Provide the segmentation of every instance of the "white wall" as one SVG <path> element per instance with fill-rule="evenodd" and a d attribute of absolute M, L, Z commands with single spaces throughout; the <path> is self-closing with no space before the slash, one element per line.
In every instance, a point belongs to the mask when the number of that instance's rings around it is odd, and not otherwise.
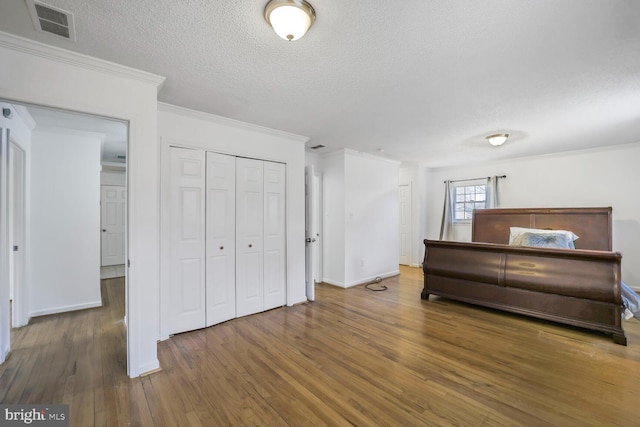
<path fill-rule="evenodd" d="M 380 158 L 356 153 L 345 149 L 345 171 L 346 203 L 345 234 L 346 244 L 345 253 L 346 287 L 372 280 L 377 276 L 388 277 L 399 273 L 399 214 L 398 171 L 399 163 Z"/>
<path fill-rule="evenodd" d="M 0 67 L 0 93 L 5 99 L 94 114 L 129 121 L 128 182 L 128 253 L 130 264 L 127 274 L 127 338 L 128 374 L 133 377 L 158 368 L 157 350 L 159 307 L 159 151 L 157 136 L 157 91 L 164 78 L 0 32 L 0 63 L 11 65 Z M 1 324 L 0 328 L 9 328 Z"/>
<path fill-rule="evenodd" d="M 100 175 L 100 184 L 103 185 L 126 186 L 126 171 L 115 171 L 103 170 Z"/>
<path fill-rule="evenodd" d="M 31 219 L 31 256 L 29 269 L 31 273 L 30 290 L 30 316 L 35 316 L 101 306 L 100 281 L 100 154 L 101 138 L 83 133 L 41 129 L 37 127 L 32 134 Z"/>
<path fill-rule="evenodd" d="M 322 193 L 321 197 L 322 211 L 322 233 L 321 237 L 322 247 L 322 281 L 341 286 L 346 283 L 345 259 L 346 242 L 345 229 L 345 200 L 346 196 L 345 181 L 345 165 L 344 152 L 340 151 L 320 157 L 319 168 L 322 175 Z"/>
<path fill-rule="evenodd" d="M 163 158 L 163 170 L 167 170 L 168 149 L 170 145 L 195 148 L 226 154 L 286 163 L 286 173 L 287 295 L 287 306 L 306 301 L 305 282 L 305 184 L 304 170 L 305 164 L 304 143 L 308 138 L 295 135 L 195 111 L 160 103 L 158 107 L 158 130 Z M 162 266 L 168 265 L 168 250 L 165 237 L 166 224 L 163 222 L 161 237 L 164 243 L 161 250 Z M 161 315 L 160 334 L 162 339 L 168 338 L 167 322 Z M 166 269 L 161 269 L 162 289 L 165 289 L 168 277 Z M 161 305 L 162 313 L 167 313 L 167 301 L 162 298 Z M 169 174 L 163 173 L 163 180 Z M 163 181 L 163 189 L 168 182 Z M 166 207 L 163 203 L 163 213 Z M 163 215 L 164 221 L 168 215 Z"/>
<path fill-rule="evenodd" d="M 373 280 L 377 276 L 388 277 L 399 273 L 399 228 L 398 163 L 393 161 L 348 150 L 342 150 L 321 157 L 320 164 L 323 180 L 323 281 L 339 286 L 348 287 Z"/>
<path fill-rule="evenodd" d="M 613 250 L 622 252 L 622 279 L 631 286 L 640 289 L 640 202 L 636 185 L 640 182 L 640 168 L 637 163 L 640 158 L 640 143 L 605 148 L 469 166 L 435 169 L 429 171 L 428 200 L 426 220 L 428 239 L 438 239 L 444 193 L 444 180 L 471 178 L 506 174 L 507 178 L 500 181 L 501 207 L 588 207 L 609 206 L 613 207 Z M 459 227 L 461 240 L 470 241 L 470 226 Z"/>

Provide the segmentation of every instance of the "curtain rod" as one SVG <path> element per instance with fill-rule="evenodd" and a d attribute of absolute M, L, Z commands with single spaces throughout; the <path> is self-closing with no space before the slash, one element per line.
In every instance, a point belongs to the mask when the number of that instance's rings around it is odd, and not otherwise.
<path fill-rule="evenodd" d="M 454 182 L 471 181 L 492 178 L 490 177 L 480 177 L 478 178 L 465 179 L 451 180 L 445 180 L 444 183 L 448 182 L 452 183 Z M 496 176 L 494 177 L 499 179 L 508 177 L 506 175 L 502 175 L 500 176 Z"/>

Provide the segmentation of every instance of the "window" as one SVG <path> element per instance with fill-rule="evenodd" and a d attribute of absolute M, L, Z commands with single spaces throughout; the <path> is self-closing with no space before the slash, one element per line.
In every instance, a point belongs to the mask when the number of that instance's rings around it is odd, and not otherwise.
<path fill-rule="evenodd" d="M 486 200 L 486 184 L 482 184 L 480 185 L 462 185 L 456 186 L 452 189 L 453 193 L 453 203 L 454 207 L 453 212 L 453 221 L 464 221 L 472 219 L 472 213 L 474 209 L 484 209 Z"/>

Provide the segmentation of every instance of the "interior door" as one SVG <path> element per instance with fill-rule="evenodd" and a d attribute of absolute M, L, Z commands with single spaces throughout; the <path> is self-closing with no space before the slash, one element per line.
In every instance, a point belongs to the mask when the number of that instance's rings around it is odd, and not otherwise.
<path fill-rule="evenodd" d="M 206 203 L 206 326 L 210 326 L 236 317 L 236 288 L 235 277 L 236 247 L 235 234 L 236 224 L 235 217 L 236 205 L 235 189 L 236 173 L 236 157 L 209 152 L 205 155 L 207 160 Z"/>
<path fill-rule="evenodd" d="M 172 334 L 206 327 L 205 262 L 205 152 L 175 147 L 169 147 L 170 158 L 168 198 L 169 208 L 169 242 L 170 254 L 168 298 L 169 304 L 169 333 Z"/>
<path fill-rule="evenodd" d="M 285 198 L 286 168 L 284 164 L 264 161 L 264 252 L 263 257 L 264 269 L 264 305 L 263 310 L 267 310 L 285 305 L 286 301 L 286 240 L 285 227 L 286 223 Z"/>
<path fill-rule="evenodd" d="M 242 158 L 236 158 L 236 165 L 236 265 L 236 312 L 238 317 L 263 311 L 264 303 L 263 270 L 263 228 L 264 192 L 263 185 L 264 161 Z"/>
<path fill-rule="evenodd" d="M 314 179 L 315 175 L 313 166 L 309 166 L 305 168 L 305 176 L 306 180 L 305 184 L 306 194 L 305 200 L 306 204 L 306 213 L 305 217 L 306 239 L 306 296 L 309 301 L 315 301 L 315 280 L 316 274 L 315 270 L 316 250 L 317 249 L 316 238 L 317 233 L 315 229 L 317 222 L 316 213 L 317 213 L 315 189 Z"/>
<path fill-rule="evenodd" d="M 120 265 L 125 263 L 125 223 L 126 201 L 126 187 L 122 186 L 101 186 L 101 266 Z"/>
<path fill-rule="evenodd" d="M 8 172 L 9 178 L 8 198 L 9 214 L 9 252 L 10 298 L 12 302 L 12 328 L 26 325 L 28 318 L 25 308 L 26 303 L 25 298 L 24 279 L 25 229 L 25 153 L 16 143 L 9 141 L 9 168 Z"/>
<path fill-rule="evenodd" d="M 400 254 L 399 263 L 405 265 L 409 265 L 411 261 L 411 238 L 412 234 L 411 229 L 411 211 L 412 207 L 411 205 L 412 197 L 410 184 L 399 186 L 400 221 L 400 243 L 399 241 L 400 248 L 399 252 Z"/>

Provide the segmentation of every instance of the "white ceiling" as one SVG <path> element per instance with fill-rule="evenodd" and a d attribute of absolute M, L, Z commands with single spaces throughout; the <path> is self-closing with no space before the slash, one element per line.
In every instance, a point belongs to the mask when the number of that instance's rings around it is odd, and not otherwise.
<path fill-rule="evenodd" d="M 161 101 L 310 137 L 309 145 L 323 144 L 332 149 L 344 147 L 404 161 L 420 162 L 433 167 L 564 151 L 640 141 L 640 0 L 415 0 L 393 1 L 361 0 L 311 0 L 318 19 L 303 39 L 293 42 L 282 41 L 271 29 L 262 16 L 266 0 L 46 0 L 50 4 L 75 14 L 77 43 L 35 31 L 24 0 L 1 0 L 0 30 L 168 77 L 158 97 Z M 495 149 L 485 142 L 483 136 L 503 130 L 512 135 L 506 145 Z"/>

